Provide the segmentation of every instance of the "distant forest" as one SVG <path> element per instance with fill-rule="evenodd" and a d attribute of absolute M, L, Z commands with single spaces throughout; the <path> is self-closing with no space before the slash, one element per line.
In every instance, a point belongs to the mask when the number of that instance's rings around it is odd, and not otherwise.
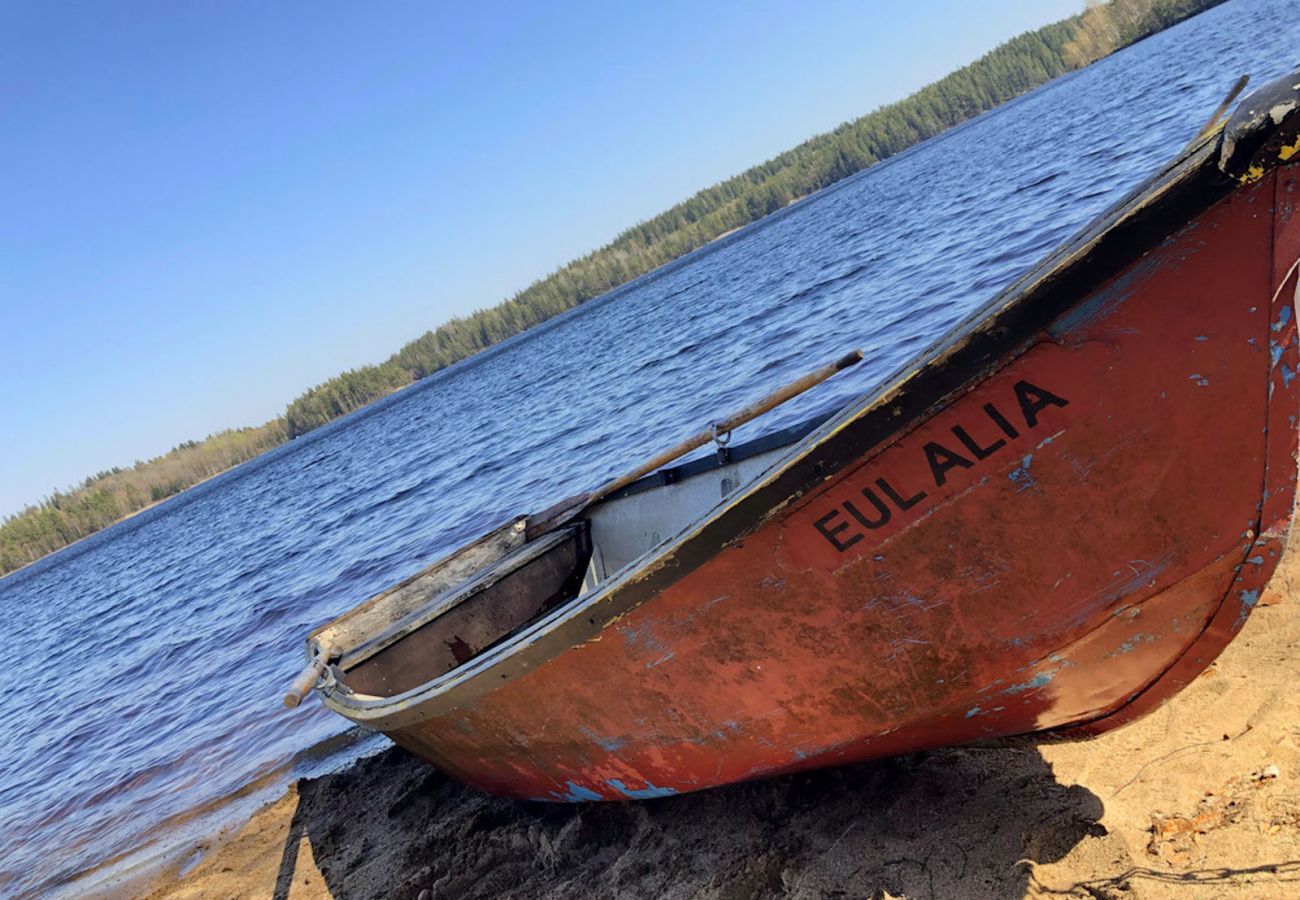
<path fill-rule="evenodd" d="M 973 63 L 901 100 L 837 127 L 736 176 L 705 189 L 654 218 L 629 228 L 607 245 L 565 265 L 496 306 L 455 318 L 408 343 L 384 362 L 349 370 L 307 391 L 289 404 L 284 416 L 255 428 L 235 429 L 183 444 L 159 457 L 95 475 L 67 492 L 58 492 L 0 523 L 0 574 L 14 570 L 186 488 L 620 286 L 714 240 L 1045 83 L 1218 4 L 1225 0 L 1091 0 L 1081 14 L 1014 38 Z"/>

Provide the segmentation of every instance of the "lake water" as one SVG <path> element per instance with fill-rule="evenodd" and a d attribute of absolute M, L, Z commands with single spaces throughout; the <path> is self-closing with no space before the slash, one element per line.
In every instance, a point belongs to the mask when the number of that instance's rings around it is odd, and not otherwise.
<path fill-rule="evenodd" d="M 1235 0 L 861 174 L 491 353 L 438 375 L 0 582 L 0 600 L 12 627 L 12 689 L 0 699 L 5 734 L 0 784 L 0 894 L 48 890 L 109 859 L 141 860 L 244 810 L 288 782 L 383 745 L 383 738 L 354 731 L 312 699 L 294 713 L 281 707 L 282 692 L 301 665 L 305 632 L 512 515 L 535 511 L 615 474 L 726 413 L 856 346 L 867 361 L 735 435 L 740 440 L 803 420 L 872 388 L 1134 186 L 1188 142 L 1243 71 L 1260 83 L 1300 64 L 1300 0 Z"/>

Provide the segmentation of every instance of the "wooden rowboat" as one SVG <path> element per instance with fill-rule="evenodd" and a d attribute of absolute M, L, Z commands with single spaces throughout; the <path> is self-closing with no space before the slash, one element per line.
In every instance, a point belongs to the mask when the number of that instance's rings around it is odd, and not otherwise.
<path fill-rule="evenodd" d="M 1242 627 L 1283 550 L 1294 501 L 1300 384 L 1294 309 L 1300 256 L 1300 73 L 1250 95 L 1231 117 L 889 382 L 823 422 L 649 475 L 506 524 L 309 635 L 309 668 L 287 703 L 314 687 L 331 710 L 374 729 L 463 782 L 506 796 L 564 802 L 659 797 L 741 780 L 941 746 L 1039 732 L 1073 736 L 1100 733 L 1152 710 L 1202 671 Z"/>

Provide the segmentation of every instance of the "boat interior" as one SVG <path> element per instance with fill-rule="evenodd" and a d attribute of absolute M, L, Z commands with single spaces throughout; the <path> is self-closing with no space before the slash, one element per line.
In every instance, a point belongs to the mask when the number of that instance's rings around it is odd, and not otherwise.
<path fill-rule="evenodd" d="M 525 518 L 509 522 L 313 632 L 308 644 L 333 648 L 338 660 L 332 670 L 339 687 L 358 696 L 391 697 L 422 686 L 496 646 L 553 609 L 586 596 L 678 534 L 765 471 L 793 445 L 830 418 L 827 413 L 810 421 L 650 474 L 584 510 L 580 518 L 529 539 Z"/>

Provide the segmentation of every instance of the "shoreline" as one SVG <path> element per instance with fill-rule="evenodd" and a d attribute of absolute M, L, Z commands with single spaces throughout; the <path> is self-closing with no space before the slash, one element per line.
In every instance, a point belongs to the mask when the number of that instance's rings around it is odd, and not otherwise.
<path fill-rule="evenodd" d="M 108 525 L 84 535 L 14 569 L 0 572 L 0 583 L 8 578 L 19 574 L 42 562 L 80 545 L 168 502 L 175 498 L 212 481 L 284 445 L 280 444 L 272 447 L 231 467 L 207 476 L 175 493 L 139 508 L 115 520 Z"/>
<path fill-rule="evenodd" d="M 1021 740 L 949 749 L 753 782 L 660 800 L 570 805 L 506 801 L 464 787 L 395 747 L 361 759 L 342 771 L 299 781 L 245 822 L 181 849 L 165 869 L 112 888 L 154 898 L 376 896 L 419 898 L 623 895 L 632 897 L 887 896 L 1182 898 L 1193 884 L 1212 897 L 1292 897 L 1300 876 L 1300 698 L 1293 688 L 1300 665 L 1300 562 L 1296 539 L 1246 626 L 1217 662 L 1171 702 L 1135 723 L 1081 743 Z"/>
<path fill-rule="evenodd" d="M 174 813 L 145 833 L 139 843 L 88 867 L 35 886 L 45 897 L 64 898 L 143 896 L 161 879 L 180 878 L 218 849 L 248 823 L 295 791 L 299 783 L 336 773 L 392 747 L 391 741 L 379 733 L 352 726 L 309 746 L 261 772 L 250 781 L 225 794 Z"/>

